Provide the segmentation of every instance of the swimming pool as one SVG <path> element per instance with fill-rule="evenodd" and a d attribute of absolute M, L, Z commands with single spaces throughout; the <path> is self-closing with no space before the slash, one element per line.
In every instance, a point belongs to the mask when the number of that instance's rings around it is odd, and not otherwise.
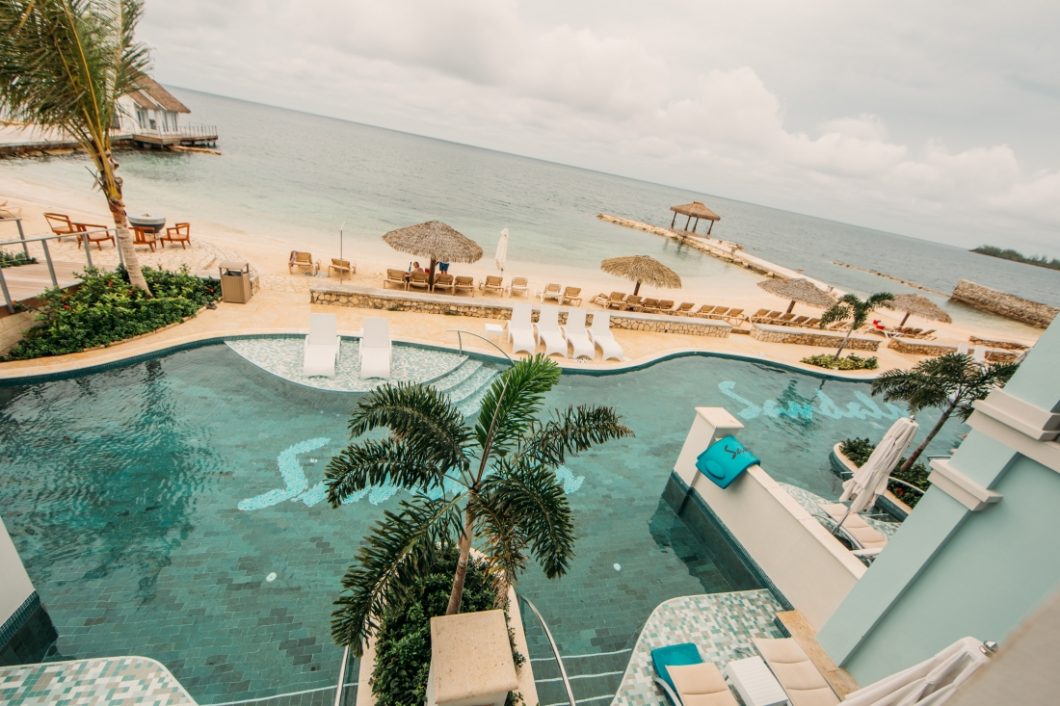
<path fill-rule="evenodd" d="M 326 506 L 320 483 L 326 463 L 347 441 L 346 424 L 358 394 L 318 391 L 284 381 L 250 363 L 226 345 L 209 345 L 106 371 L 38 384 L 0 387 L 0 511 L 59 633 L 58 658 L 130 654 L 150 656 L 167 665 L 201 703 L 208 704 L 334 685 L 340 653 L 330 642 L 328 621 L 340 579 L 366 528 L 399 499 L 393 489 L 374 488 L 338 511 Z M 664 361 L 639 370 L 607 375 L 565 374 L 549 396 L 550 407 L 586 401 L 616 406 L 638 438 L 609 443 L 571 461 L 562 473 L 580 534 L 568 576 L 552 583 L 531 568 L 518 587 L 542 610 L 566 655 L 630 647 L 648 613 L 663 600 L 680 595 L 758 587 L 754 577 L 733 566 L 723 547 L 697 538 L 660 498 L 697 406 L 725 406 L 747 424 L 741 437 L 777 479 L 835 498 L 839 485 L 828 469 L 828 448 L 841 436 L 878 436 L 903 409 L 871 400 L 867 384 L 822 379 L 766 365 L 698 355 Z M 949 448 L 964 427 L 954 422 L 937 438 L 937 451 Z M 931 413 L 920 415 L 923 426 L 934 421 Z"/>

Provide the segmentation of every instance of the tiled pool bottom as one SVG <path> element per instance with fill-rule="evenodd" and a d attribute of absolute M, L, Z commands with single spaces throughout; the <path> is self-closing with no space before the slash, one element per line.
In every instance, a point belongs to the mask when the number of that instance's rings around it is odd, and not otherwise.
<path fill-rule="evenodd" d="M 136 657 L 119 657 L 50 664 L 0 667 L 0 703 L 14 706 L 122 706 L 195 706 L 195 702 L 165 667 L 152 660 Z"/>

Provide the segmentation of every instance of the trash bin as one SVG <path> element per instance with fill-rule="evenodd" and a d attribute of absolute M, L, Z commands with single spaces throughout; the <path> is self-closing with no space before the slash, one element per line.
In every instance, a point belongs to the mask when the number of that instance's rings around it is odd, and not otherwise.
<path fill-rule="evenodd" d="M 221 298 L 224 303 L 246 303 L 250 300 L 252 293 L 249 263 L 243 263 L 225 262 L 220 265 Z"/>

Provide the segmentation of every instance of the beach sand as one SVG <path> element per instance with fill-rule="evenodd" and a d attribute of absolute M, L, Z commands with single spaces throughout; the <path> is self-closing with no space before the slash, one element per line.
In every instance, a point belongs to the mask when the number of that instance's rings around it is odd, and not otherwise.
<path fill-rule="evenodd" d="M 191 247 L 185 250 L 171 245 L 153 252 L 138 247 L 141 264 L 174 269 L 184 264 L 194 273 L 217 277 L 219 264 L 226 261 L 249 262 L 259 277 L 261 288 L 253 306 L 223 305 L 218 312 L 205 312 L 195 320 L 129 345 L 157 349 L 190 338 L 239 332 L 304 331 L 309 312 L 341 309 L 309 305 L 309 288 L 339 281 L 327 276 L 327 263 L 338 254 L 337 236 L 334 252 L 313 251 L 313 257 L 322 263 L 318 276 L 287 273 L 289 251 L 302 248 L 299 233 L 285 237 L 270 232 L 267 224 L 215 222 L 197 217 L 193 211 L 166 210 L 179 215 L 168 220 L 169 225 L 178 220 L 191 222 Z M 723 339 L 623 331 L 617 334 L 632 362 L 679 350 L 715 350 L 795 364 L 804 356 L 830 352 L 827 348 L 765 343 L 741 335 Z M 711 261 L 708 266 L 717 275 L 691 278 L 679 291 L 642 286 L 642 296 L 744 308 L 749 314 L 759 308 L 785 310 L 788 304 L 756 287 L 762 276 L 728 264 Z M 63 192 L 51 186 L 18 180 L 0 187 L 0 202 L 21 211 L 26 237 L 50 233 L 43 215 L 46 210 L 67 213 L 75 221 L 104 225 L 111 222 L 100 195 L 87 189 L 83 192 Z M 512 276 L 528 276 L 532 295 L 550 282 L 581 287 L 586 307 L 593 295 L 615 291 L 632 292 L 634 284 L 601 272 L 551 263 L 509 262 L 503 274 L 507 283 Z M 482 328 L 482 320 L 392 312 L 395 338 L 453 346 L 447 331 L 459 326 L 475 332 Z M 356 274 L 342 283 L 365 287 L 381 287 L 387 268 L 405 269 L 415 257 L 389 249 L 379 237 L 378 247 L 346 248 L 345 257 L 355 262 Z M 939 340 L 962 342 L 971 334 L 1033 343 L 1039 331 L 1020 326 L 1015 337 L 1012 322 L 1000 321 L 997 327 L 930 324 L 913 319 L 910 324 L 939 330 Z M 499 273 L 489 252 L 476 264 L 452 263 L 450 273 L 471 275 L 479 282 L 487 275 Z M 921 358 L 897 353 L 880 346 L 880 368 L 909 367 Z M 84 255 L 72 240 L 51 247 L 54 259 L 83 264 Z M 378 312 L 350 310 L 339 312 L 341 333 L 357 331 L 364 315 Z M 117 261 L 117 251 L 108 244 L 91 252 L 96 265 L 113 266 Z M 872 314 L 891 327 L 900 321 L 900 314 L 886 310 Z M 6 223 L 0 239 L 9 240 L 18 236 L 13 224 Z M 797 303 L 795 313 L 818 315 L 820 310 Z M 25 363 L 8 363 L 12 375 Z M 106 349 L 116 355 L 123 346 Z"/>

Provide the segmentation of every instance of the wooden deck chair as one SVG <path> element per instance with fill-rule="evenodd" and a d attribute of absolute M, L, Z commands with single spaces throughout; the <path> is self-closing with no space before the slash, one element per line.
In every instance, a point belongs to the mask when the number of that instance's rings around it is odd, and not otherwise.
<path fill-rule="evenodd" d="M 156 249 L 157 235 L 153 229 L 136 226 L 132 226 L 131 229 L 134 236 L 133 245 L 147 245 L 153 253 Z"/>
<path fill-rule="evenodd" d="M 408 290 L 408 281 L 406 276 L 408 273 L 399 269 L 388 268 L 386 277 L 383 284 L 384 290 L 389 284 L 404 290 Z"/>
<path fill-rule="evenodd" d="M 655 298 L 644 298 L 637 308 L 633 309 L 636 311 L 652 313 L 657 309 L 659 300 Z"/>
<path fill-rule="evenodd" d="M 683 302 L 674 310 L 673 314 L 679 316 L 686 316 L 691 315 L 692 310 L 695 306 L 693 302 Z"/>
<path fill-rule="evenodd" d="M 628 311 L 640 311 L 644 300 L 638 295 L 627 295 L 627 296 L 623 303 L 622 309 Z"/>
<path fill-rule="evenodd" d="M 336 272 L 341 280 L 355 272 L 355 268 L 349 260 L 334 258 L 331 259 L 328 269 L 328 275 L 329 277 Z"/>
<path fill-rule="evenodd" d="M 608 300 L 606 304 L 606 308 L 611 309 L 624 309 L 626 294 L 619 292 L 611 292 Z"/>
<path fill-rule="evenodd" d="M 454 284 L 454 294 L 467 293 L 473 297 L 475 287 L 473 277 L 469 276 L 456 276 Z"/>
<path fill-rule="evenodd" d="M 503 278 L 499 276 L 488 275 L 482 283 L 480 283 L 479 288 L 484 294 L 494 294 L 499 296 L 503 296 L 505 289 L 503 285 Z"/>
<path fill-rule="evenodd" d="M 557 302 L 561 301 L 562 289 L 560 285 L 556 283 L 548 283 L 542 292 L 541 296 L 542 302 L 552 300 Z"/>
<path fill-rule="evenodd" d="M 581 287 L 566 287 L 561 297 L 561 305 L 580 306 L 582 302 L 581 291 Z"/>
<path fill-rule="evenodd" d="M 675 304 L 674 300 L 659 300 L 654 313 L 663 314 L 672 314 Z"/>
<path fill-rule="evenodd" d="M 446 273 L 441 273 L 436 276 L 433 288 L 434 292 L 443 291 L 451 294 L 455 293 L 455 283 L 453 275 Z"/>
<path fill-rule="evenodd" d="M 309 274 L 316 275 L 319 270 L 319 263 L 314 262 L 311 253 L 303 251 L 290 251 L 288 266 L 289 273 L 293 273 L 294 269 L 299 269 Z"/>
<path fill-rule="evenodd" d="M 526 296 L 528 292 L 528 282 L 526 277 L 514 277 L 511 281 L 509 289 L 509 295 L 513 297 L 517 295 Z"/>
<path fill-rule="evenodd" d="M 116 242 L 107 225 L 76 223 L 75 225 L 80 233 L 84 234 L 87 239 L 89 245 L 95 243 L 98 249 L 102 251 L 102 242 L 109 241 L 114 245 Z M 83 238 L 78 238 L 78 246 L 80 247 Z"/>
<path fill-rule="evenodd" d="M 160 239 L 164 249 L 166 242 L 175 243 L 179 242 L 184 250 L 190 242 L 190 223 L 182 222 L 166 228 L 165 233 Z M 319 263 L 316 268 L 319 270 Z"/>
<path fill-rule="evenodd" d="M 43 213 L 44 216 L 53 234 L 61 236 L 78 236 L 82 231 L 77 228 L 77 224 L 73 223 L 68 215 L 57 213 Z"/>
<path fill-rule="evenodd" d="M 710 305 L 704 304 L 699 307 L 696 311 L 690 313 L 690 315 L 695 317 L 702 318 L 707 318 L 714 309 L 716 305 Z"/>
<path fill-rule="evenodd" d="M 431 290 L 430 289 L 429 273 L 421 271 L 422 272 L 412 272 L 409 278 L 408 285 L 410 289 L 421 289 L 427 291 Z"/>
<path fill-rule="evenodd" d="M 734 320 L 740 321 L 744 319 L 744 309 L 740 308 L 731 308 L 726 316 L 727 319 L 731 321 Z"/>

